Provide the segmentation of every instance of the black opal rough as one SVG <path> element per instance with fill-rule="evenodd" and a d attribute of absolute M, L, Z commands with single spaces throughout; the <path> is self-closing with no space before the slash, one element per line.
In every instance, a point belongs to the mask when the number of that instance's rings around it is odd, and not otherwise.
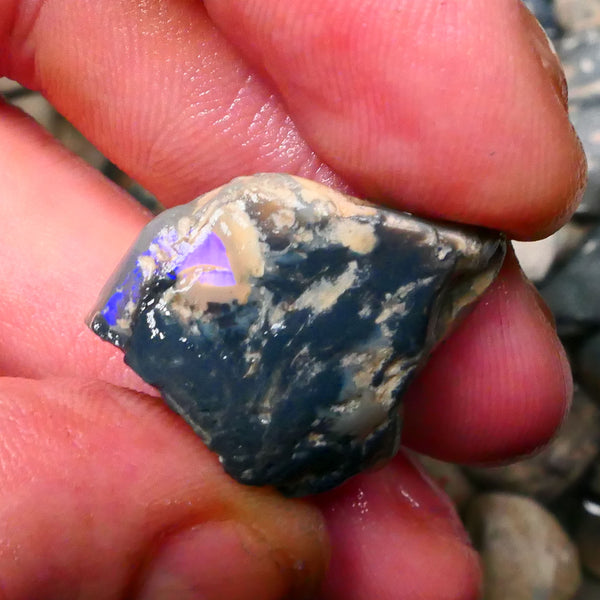
<path fill-rule="evenodd" d="M 277 486 L 286 495 L 300 496 L 330 489 L 362 470 L 383 463 L 396 453 L 400 438 L 400 395 L 435 346 L 456 320 L 494 280 L 505 254 L 505 241 L 499 234 L 483 230 L 434 223 L 353 199 L 314 182 L 283 174 L 261 174 L 238 178 L 186 205 L 160 213 L 145 229 L 105 289 L 88 322 L 94 333 L 124 350 L 126 362 L 146 381 L 159 389 L 169 406 L 183 417 L 220 459 L 227 473 L 244 484 Z"/>

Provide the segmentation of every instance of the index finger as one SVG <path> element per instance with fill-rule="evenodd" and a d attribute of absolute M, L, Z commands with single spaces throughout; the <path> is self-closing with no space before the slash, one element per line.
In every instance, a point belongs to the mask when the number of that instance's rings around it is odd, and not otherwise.
<path fill-rule="evenodd" d="M 262 171 L 285 171 L 346 187 L 416 213 L 505 230 L 520 239 L 544 235 L 561 225 L 573 209 L 584 182 L 585 161 L 566 114 L 560 71 L 540 32 L 518 0 L 449 3 L 396 1 L 386 3 L 328 0 L 306 12 L 304 2 L 148 2 L 142 5 L 132 0 L 80 1 L 76 12 L 63 0 L 0 1 L 0 27 L 6 59 L 0 63 L 14 77 L 43 90 L 50 100 L 113 161 L 169 205 L 179 203 L 241 174 Z"/>

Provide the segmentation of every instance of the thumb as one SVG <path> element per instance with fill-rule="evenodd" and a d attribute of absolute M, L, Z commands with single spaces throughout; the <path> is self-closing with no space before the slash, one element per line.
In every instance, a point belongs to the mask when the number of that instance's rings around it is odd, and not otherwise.
<path fill-rule="evenodd" d="M 150 397 L 105 384 L 66 380 L 36 381 L 2 378 L 0 382 L 0 486 L 6 496 L 0 506 L 0 597 L 16 600 L 35 598 L 160 598 L 233 600 L 247 598 L 274 600 L 313 592 L 326 564 L 325 537 L 318 511 L 301 502 L 285 500 L 273 492 L 247 488 L 234 483 L 193 433 L 174 415 Z"/>

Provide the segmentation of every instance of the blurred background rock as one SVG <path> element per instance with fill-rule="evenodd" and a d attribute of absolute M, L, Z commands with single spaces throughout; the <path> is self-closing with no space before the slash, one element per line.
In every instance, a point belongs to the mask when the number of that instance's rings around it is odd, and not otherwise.
<path fill-rule="evenodd" d="M 155 198 L 104 157 L 98 150 L 65 119 L 39 94 L 31 91 L 6 78 L 0 78 L 0 93 L 6 101 L 20 108 L 31 116 L 75 154 L 79 156 L 93 167 L 101 171 L 110 179 L 122 187 L 153 212 L 159 212 L 162 208 Z"/>
<path fill-rule="evenodd" d="M 571 413 L 551 444 L 536 455 L 511 464 L 491 468 L 455 466 L 426 457 L 418 457 L 429 474 L 451 496 L 481 556 L 484 570 L 484 600 L 600 600 L 600 0 L 523 0 L 543 26 L 561 58 L 569 84 L 569 107 L 572 121 L 584 145 L 589 164 L 589 183 L 583 200 L 571 222 L 549 238 L 536 242 L 515 242 L 515 250 L 525 272 L 538 287 L 555 315 L 559 332 L 570 356 L 577 384 Z M 9 80 L 0 78 L 0 95 L 29 114 L 73 152 L 130 193 L 153 212 L 162 210 L 155 198 L 111 163 L 40 96 Z"/>

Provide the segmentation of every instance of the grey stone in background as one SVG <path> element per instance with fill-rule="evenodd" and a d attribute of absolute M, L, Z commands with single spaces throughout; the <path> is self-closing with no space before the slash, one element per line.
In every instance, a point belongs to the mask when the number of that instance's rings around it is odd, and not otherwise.
<path fill-rule="evenodd" d="M 542 294 L 556 318 L 559 334 L 564 335 L 582 335 L 591 328 L 600 326 L 600 226 L 596 226 L 588 235 L 569 261 L 556 272 L 541 289 Z"/>
<path fill-rule="evenodd" d="M 581 561 L 584 568 L 595 577 L 600 578 L 600 500 L 600 495 L 598 499 L 586 498 L 582 504 L 580 519 L 575 537 L 578 548 Z"/>
<path fill-rule="evenodd" d="M 466 525 L 475 546 L 481 554 L 484 573 L 484 600 L 571 600 L 577 591 L 581 581 L 581 571 L 577 550 L 562 527 L 551 513 L 534 500 L 520 496 L 498 493 L 480 495 L 473 500 L 467 510 Z"/>
<path fill-rule="evenodd" d="M 530 495 L 543 502 L 549 502 L 555 499 L 578 481 L 598 455 L 600 448 L 600 410 L 581 389 L 576 388 L 571 411 L 561 429 L 551 444 L 534 456 L 509 465 L 490 468 L 466 467 L 466 472 L 473 481 L 484 488 Z"/>
<path fill-rule="evenodd" d="M 569 97 L 570 117 L 581 140 L 588 159 L 588 185 L 582 202 L 577 211 L 578 216 L 598 218 L 600 214 L 600 29 L 584 29 L 564 37 L 557 46 L 569 85 Z"/>
<path fill-rule="evenodd" d="M 578 31 L 587 29 L 600 27 L 600 0 L 554 0 L 554 12 L 557 20 L 566 31 Z"/>
<path fill-rule="evenodd" d="M 417 458 L 429 476 L 451 499 L 459 512 L 462 512 L 476 491 L 474 486 L 469 480 L 461 468 L 457 465 L 438 460 L 424 455 L 418 455 Z"/>
<path fill-rule="evenodd" d="M 56 112 L 48 102 L 40 95 L 36 93 L 32 93 L 28 91 L 27 93 L 19 94 L 13 92 L 8 94 L 8 98 L 13 105 L 19 108 L 28 114 L 47 130 L 54 135 L 52 128 L 53 123 L 56 117 Z"/>
<path fill-rule="evenodd" d="M 583 343 L 577 356 L 576 373 L 582 383 L 588 390 L 596 402 L 600 404 L 600 332 L 598 332 Z"/>
<path fill-rule="evenodd" d="M 600 498 L 600 458 L 595 461 L 590 473 L 588 489 L 590 494 L 596 497 Z"/>
<path fill-rule="evenodd" d="M 70 151 L 101 172 L 128 192 L 145 207 L 156 213 L 160 212 L 163 208 L 155 197 L 130 178 L 117 167 L 109 161 L 76 129 L 63 117 L 38 93 L 22 87 L 16 82 L 4 77 L 0 77 L 0 94 L 9 102 L 31 116 Z"/>
<path fill-rule="evenodd" d="M 581 586 L 573 600 L 600 600 L 600 581 L 593 578 L 589 577 L 584 574 L 584 577 Z"/>
<path fill-rule="evenodd" d="M 600 459 L 596 459 L 590 478 L 587 497 L 585 497 L 580 508 L 579 517 L 576 530 L 575 537 L 579 550 L 581 560 L 583 565 L 587 572 L 593 575 L 600 580 Z"/>
<path fill-rule="evenodd" d="M 534 283 L 542 283 L 558 261 L 564 260 L 567 256 L 577 248 L 590 229 L 588 225 L 570 222 L 553 234 L 541 240 L 530 242 L 512 241 L 513 248 L 521 266 L 527 277 Z"/>
<path fill-rule="evenodd" d="M 53 135 L 63 143 L 71 152 L 80 157 L 93 167 L 99 170 L 103 170 L 106 160 L 102 153 L 95 148 L 92 144 L 61 115 L 55 113 L 49 128 Z"/>
<path fill-rule="evenodd" d="M 0 94 L 9 94 L 13 93 L 22 88 L 18 83 L 12 80 L 5 77 L 0 77 Z"/>
<path fill-rule="evenodd" d="M 524 0 L 524 3 L 535 16 L 543 27 L 550 38 L 555 39 L 561 35 L 561 29 L 555 17 L 551 0 Z"/>
<path fill-rule="evenodd" d="M 50 103 L 38 93 L 23 88 L 17 83 L 6 78 L 0 78 L 0 94 L 5 95 L 8 101 L 28 114 L 33 118 L 72 152 L 83 159 L 96 169 L 102 169 L 106 160 L 102 154 L 65 119 L 57 113 Z"/>
<path fill-rule="evenodd" d="M 577 32 L 564 37 L 558 43 L 557 48 L 569 86 L 569 98 L 571 103 L 583 101 L 588 102 L 600 96 L 600 67 L 598 60 L 600 49 L 600 29 L 591 29 Z"/>
<path fill-rule="evenodd" d="M 600 97 L 596 100 L 585 102 L 571 103 L 570 112 L 570 118 L 580 138 L 586 154 L 588 165 L 588 183 L 582 200 L 576 211 L 576 216 L 588 219 L 600 219 Z"/>

